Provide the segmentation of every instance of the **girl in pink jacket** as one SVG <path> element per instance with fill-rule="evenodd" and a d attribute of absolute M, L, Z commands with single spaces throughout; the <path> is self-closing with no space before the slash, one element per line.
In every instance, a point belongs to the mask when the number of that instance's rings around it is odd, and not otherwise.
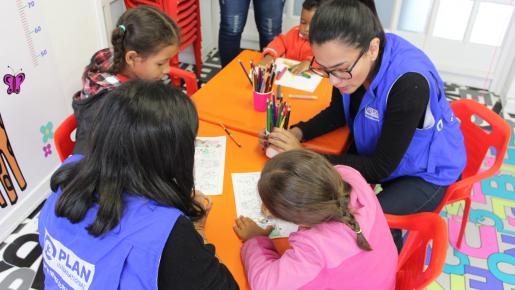
<path fill-rule="evenodd" d="M 274 289 L 394 289 L 397 263 L 397 252 L 382 210 L 371 187 L 357 171 L 347 166 L 332 166 L 322 155 L 306 150 L 294 150 L 279 154 L 267 163 L 258 182 L 258 190 L 263 203 L 263 209 L 265 213 L 299 225 L 300 230 L 288 236 L 290 247 L 281 257 L 268 237 L 271 228 L 263 229 L 250 219 L 245 217 L 238 217 L 234 230 L 244 242 L 241 253 L 250 286 L 253 290 Z"/>

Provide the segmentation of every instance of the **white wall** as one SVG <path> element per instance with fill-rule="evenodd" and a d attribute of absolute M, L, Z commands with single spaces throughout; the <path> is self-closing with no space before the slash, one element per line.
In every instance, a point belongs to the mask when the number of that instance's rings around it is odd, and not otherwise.
<path fill-rule="evenodd" d="M 47 132 L 54 131 L 64 118 L 72 112 L 71 103 L 73 94 L 81 88 L 81 75 L 92 54 L 104 45 L 104 33 L 100 1 L 66 0 L 48 1 L 1 1 L 0 6 L 0 33 L 4 41 L 0 41 L 0 77 L 12 73 L 8 66 L 12 67 L 17 74 L 22 72 L 26 75 L 18 93 L 9 93 L 4 83 L 0 88 L 0 112 L 5 128 L 5 133 L 0 130 L 0 147 L 10 144 L 16 163 L 12 160 L 8 161 L 9 150 L 3 150 L 0 162 L 7 165 L 7 174 L 10 178 L 16 194 L 17 199 L 9 198 L 5 188 L 0 185 L 0 193 L 7 202 L 0 210 L 0 242 L 4 239 L 11 231 L 43 201 L 50 192 L 49 183 L 50 176 L 60 163 L 55 150 L 53 135 L 45 133 L 48 124 L 54 127 Z M 46 154 L 44 149 L 50 148 L 50 154 Z M 16 168 L 22 173 L 18 175 Z M 23 175 L 23 179 L 15 178 Z"/>
<path fill-rule="evenodd" d="M 510 72 L 509 79 L 511 79 L 511 82 L 505 87 L 507 87 L 507 91 L 502 93 L 503 99 L 505 100 L 504 107 L 504 111 L 508 113 L 515 114 L 515 59 L 512 64 L 511 70 Z"/>
<path fill-rule="evenodd" d="M 213 11 L 220 12 L 216 10 L 217 9 L 212 7 L 216 1 L 200 1 L 201 26 L 202 42 L 202 57 L 205 58 L 208 53 L 217 46 L 217 34 L 213 35 L 213 23 L 214 19 L 212 16 Z M 100 0 L 103 1 L 105 24 L 106 37 L 105 35 L 106 45 L 110 45 L 110 35 L 118 19 L 126 9 L 123 0 Z M 181 52 L 179 56 L 180 61 L 182 62 L 194 64 L 195 62 L 194 58 L 193 47 L 191 46 Z M 215 26 L 218 27 L 218 22 Z"/>

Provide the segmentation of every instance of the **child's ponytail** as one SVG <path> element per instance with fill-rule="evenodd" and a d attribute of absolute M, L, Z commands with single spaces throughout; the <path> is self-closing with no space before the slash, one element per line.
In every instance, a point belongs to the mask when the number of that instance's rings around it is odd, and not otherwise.
<path fill-rule="evenodd" d="M 125 62 L 124 58 L 125 56 L 124 37 L 127 31 L 126 27 L 122 24 L 113 30 L 111 38 L 111 42 L 113 46 L 113 65 L 111 71 L 115 73 L 119 73 L 123 68 Z"/>
<path fill-rule="evenodd" d="M 371 251 L 372 249 L 370 245 L 364 235 L 359 225 L 354 216 L 351 212 L 348 206 L 350 197 L 349 196 L 350 189 L 347 189 L 348 185 L 342 181 L 343 186 L 341 192 L 341 194 L 338 200 L 341 214 L 341 218 L 342 222 L 349 226 L 356 234 L 357 243 L 360 248 L 367 251 Z"/>
<path fill-rule="evenodd" d="M 166 14 L 154 7 L 142 5 L 132 9 L 127 10 L 118 20 L 116 28 L 112 31 L 111 41 L 113 48 L 113 65 L 111 69 L 112 73 L 120 73 L 126 64 L 125 59 L 126 53 L 131 50 L 137 52 L 139 56 L 146 57 L 155 53 L 167 46 L 172 45 L 179 46 L 180 42 L 180 31 L 176 23 Z"/>

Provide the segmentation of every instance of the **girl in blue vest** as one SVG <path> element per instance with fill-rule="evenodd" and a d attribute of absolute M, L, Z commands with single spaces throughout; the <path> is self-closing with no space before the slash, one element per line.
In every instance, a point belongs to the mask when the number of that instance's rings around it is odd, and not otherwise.
<path fill-rule="evenodd" d="M 197 112 L 190 98 L 171 86 L 160 82 L 138 80 L 122 84 L 103 99 L 94 123 L 84 157 L 80 155 L 71 155 L 51 178 L 51 187 L 53 191 L 45 203 L 39 218 L 39 238 L 43 251 L 43 268 L 45 275 L 45 289 L 239 289 L 230 272 L 216 259 L 214 246 L 205 243 L 203 228 L 208 208 L 200 194 L 194 192 L 193 164 L 194 160 L 194 145 L 198 124 Z"/>
<path fill-rule="evenodd" d="M 332 0 L 320 6 L 313 18 L 310 27 L 310 42 L 315 56 L 312 63 L 312 71 L 329 79 L 334 88 L 330 105 L 307 122 L 300 122 L 288 130 L 275 129 L 267 138 L 260 134 L 262 147 L 271 146 L 280 152 L 300 147 L 300 142 L 311 139 L 343 126 L 349 126 L 353 141 L 348 151 L 337 156 L 326 156 L 332 163 L 348 165 L 356 169 L 372 184 L 381 184 L 383 190 L 377 195 L 385 213 L 402 215 L 436 209 L 443 197 L 448 186 L 458 179 L 466 163 L 466 155 L 460 126 L 449 105 L 444 92 L 443 83 L 434 65 L 422 51 L 397 35 L 385 34 L 378 18 L 373 1 Z M 399 250 L 402 244 L 399 231 L 394 231 L 394 237 Z"/>

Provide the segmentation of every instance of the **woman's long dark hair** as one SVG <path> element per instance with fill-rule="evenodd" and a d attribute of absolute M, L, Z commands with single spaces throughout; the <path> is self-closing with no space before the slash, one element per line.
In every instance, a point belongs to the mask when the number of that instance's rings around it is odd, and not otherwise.
<path fill-rule="evenodd" d="M 99 207 L 95 221 L 86 228 L 92 236 L 99 236 L 113 229 L 119 222 L 123 214 L 125 194 L 149 198 L 161 205 L 177 208 L 193 220 L 203 217 L 205 212 L 201 206 L 193 201 L 192 196 L 194 185 L 193 169 L 194 163 L 194 144 L 198 126 L 198 117 L 196 109 L 190 98 L 174 87 L 157 82 L 134 80 L 126 83 L 112 91 L 104 98 L 93 126 L 84 158 L 78 162 L 65 165 L 56 171 L 51 179 L 51 187 L 54 192 L 61 186 L 62 192 L 55 209 L 57 216 L 68 218 L 73 223 L 80 222 L 95 202 Z"/>
<path fill-rule="evenodd" d="M 384 30 L 377 15 L 375 5 L 373 0 L 330 0 L 325 2 L 318 8 L 313 17 L 310 26 L 310 43 L 319 45 L 330 41 L 337 40 L 360 49 L 368 49 L 371 40 L 376 37 L 380 38 L 380 48 L 384 47 L 385 37 Z"/>

